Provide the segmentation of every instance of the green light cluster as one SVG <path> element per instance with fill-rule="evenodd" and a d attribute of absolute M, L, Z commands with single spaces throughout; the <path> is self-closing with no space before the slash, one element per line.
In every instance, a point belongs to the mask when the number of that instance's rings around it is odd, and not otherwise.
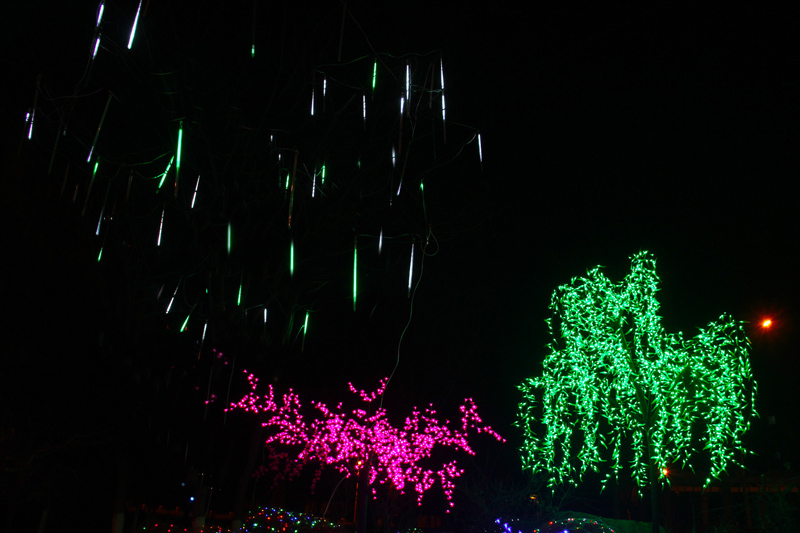
<path fill-rule="evenodd" d="M 666 334 L 662 326 L 656 295 L 659 283 L 653 255 L 642 251 L 631 258 L 631 271 L 622 282 L 613 283 L 596 267 L 583 278 L 574 278 L 554 292 L 550 306 L 554 316 L 547 321 L 553 341 L 543 363 L 543 376 L 526 380 L 519 386 L 524 398 L 519 405 L 518 422 L 526 437 L 521 449 L 524 468 L 548 473 L 550 486 L 578 483 L 587 469 L 598 470 L 601 464 L 610 463 L 610 471 L 603 482 L 617 476 L 627 463 L 639 488 L 648 485 L 648 468 L 657 469 L 660 481 L 665 479 L 663 468 L 675 462 L 690 467 L 698 445 L 710 455 L 709 479 L 718 477 L 730 463 L 735 464 L 734 452 L 747 453 L 740 439 L 755 415 L 756 385 L 749 366 L 749 344 L 741 324 L 725 314 L 704 328 L 693 338 L 685 340 L 681 334 Z M 543 424 L 546 430 L 542 436 L 536 429 Z"/>

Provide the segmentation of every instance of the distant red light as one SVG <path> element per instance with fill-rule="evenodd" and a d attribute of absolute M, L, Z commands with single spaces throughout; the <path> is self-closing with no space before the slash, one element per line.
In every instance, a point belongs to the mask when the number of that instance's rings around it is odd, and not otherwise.
<path fill-rule="evenodd" d="M 768 318 L 766 319 L 764 319 L 761 324 L 761 327 L 765 329 L 769 329 L 772 325 L 772 320 Z"/>

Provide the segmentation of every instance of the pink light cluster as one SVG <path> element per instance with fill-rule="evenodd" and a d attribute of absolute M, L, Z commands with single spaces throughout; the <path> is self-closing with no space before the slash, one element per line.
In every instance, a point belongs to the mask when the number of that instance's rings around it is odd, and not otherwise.
<path fill-rule="evenodd" d="M 263 397 L 256 394 L 258 379 L 252 374 L 247 374 L 252 390 L 236 403 L 232 403 L 230 409 L 242 409 L 270 417 L 261 425 L 276 430 L 266 440 L 267 447 L 273 444 L 294 445 L 301 447 L 291 470 L 296 473 L 307 463 L 314 461 L 331 466 L 348 477 L 358 474 L 366 463 L 369 485 L 389 483 L 402 493 L 407 483 L 414 487 L 420 505 L 424 494 L 439 480 L 449 505 L 453 506 L 452 496 L 455 486 L 454 480 L 463 473 L 455 460 L 443 464 L 437 469 L 424 468 L 420 462 L 431 457 L 435 445 L 452 448 L 474 455 L 467 438 L 470 432 L 487 433 L 499 441 L 506 441 L 489 426 L 483 424 L 473 400 L 467 398 L 461 408 L 461 423 L 459 429 L 451 429 L 449 421 L 440 422 L 436 417 L 436 411 L 430 407 L 420 411 L 415 407 L 405 421 L 402 428 L 393 427 L 387 419 L 385 409 L 379 406 L 373 409 L 371 404 L 384 393 L 388 379 L 383 379 L 376 391 L 369 393 L 349 385 L 351 392 L 360 396 L 368 409 L 354 409 L 347 414 L 339 403 L 335 410 L 320 402 L 310 402 L 320 416 L 312 420 L 305 420 L 300 411 L 302 406 L 298 395 L 291 390 L 282 395 L 279 404 L 271 384 Z"/>

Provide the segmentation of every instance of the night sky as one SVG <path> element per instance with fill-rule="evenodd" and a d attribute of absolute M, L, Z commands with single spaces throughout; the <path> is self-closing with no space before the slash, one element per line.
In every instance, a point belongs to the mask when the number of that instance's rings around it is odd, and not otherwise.
<path fill-rule="evenodd" d="M 349 4 L 338 62 L 342 6 L 257 5 L 256 57 L 250 58 L 253 2 L 152 2 L 130 52 L 125 47 L 136 2 L 108 2 L 99 54 L 89 69 L 96 3 L 33 2 L 5 17 L 2 212 L 6 272 L 2 298 L 11 311 L 4 358 L 2 440 L 8 463 L 45 455 L 31 485 L 87 487 L 103 477 L 126 452 L 151 484 L 172 487 L 188 472 L 209 469 L 234 486 L 235 468 L 218 457 L 246 453 L 249 442 L 247 417 L 220 419 L 229 381 L 232 400 L 244 390 L 243 367 L 269 381 L 330 402 L 347 398 L 347 381 L 369 390 L 398 366 L 386 393 L 386 405 L 401 412 L 432 401 L 444 413 L 473 396 L 487 422 L 510 440 L 497 462 L 514 466 L 519 433 L 513 425 L 520 381 L 539 373 L 546 350 L 548 306 L 553 289 L 599 264 L 614 281 L 624 277 L 632 254 L 645 249 L 657 256 L 664 326 L 688 334 L 726 312 L 748 323 L 760 415 L 750 435 L 755 473 L 796 468 L 798 266 L 798 79 L 797 23 L 787 14 L 734 2 L 714 11 L 670 3 L 634 9 L 620 4 L 568 8 L 499 4 L 465 7 L 461 3 L 387 2 Z M 446 82 L 448 143 L 433 111 L 419 110 L 419 148 L 409 152 L 409 183 L 425 180 L 424 196 L 408 191 L 408 203 L 377 209 L 398 125 L 385 114 L 361 129 L 360 100 L 377 53 L 383 70 L 374 99 L 387 102 L 398 95 L 406 61 L 415 66 L 414 84 L 442 59 Z M 265 193 L 257 179 L 274 184 L 274 153 L 262 142 L 273 128 L 310 160 L 364 161 L 364 169 L 337 184 L 327 211 L 297 203 L 297 235 L 316 245 L 294 279 L 284 273 L 287 245 L 284 194 Z M 152 177 L 167 163 L 181 116 L 187 125 L 180 197 L 154 192 Z M 115 96 L 97 142 L 101 168 L 105 168 L 81 217 L 91 166 L 85 161 L 110 89 Z M 308 110 L 311 88 L 323 71 L 333 80 L 325 113 L 312 123 Z M 198 172 L 207 173 L 213 190 L 198 199 L 210 208 L 190 217 L 185 209 Z M 122 221 L 97 238 L 95 229 L 107 188 Z M 349 296 L 354 234 L 364 275 L 356 311 Z M 146 478 L 134 480 L 130 498 L 175 499 L 174 489 L 150 489 Z M 182 227 L 154 246 L 162 206 Z M 32 106 L 38 73 L 42 79 L 33 140 L 26 139 L 25 112 Z M 193 305 L 212 331 L 197 358 L 202 319 L 177 332 Z M 233 257 L 224 254 L 226 220 L 235 220 L 239 241 Z M 407 297 L 408 247 L 417 246 L 414 299 Z M 186 280 L 175 316 L 163 313 L 178 278 Z M 51 176 L 47 172 L 60 119 L 69 116 Z M 249 312 L 236 311 L 235 290 L 247 278 Z M 298 331 L 301 309 L 313 310 L 305 345 Z M 140 178 L 128 203 L 122 202 L 131 167 Z M 268 328 L 257 324 L 266 300 L 274 303 Z M 387 227 L 387 250 L 375 254 L 379 227 Z M 209 372 L 219 401 L 205 408 Z M 210 279 L 214 303 L 201 298 L 204 279 Z M 756 326 L 766 316 L 776 323 L 767 333 Z M 63 453 L 63 473 L 46 465 Z M 47 489 L 25 492 L 28 506 Z M 483 164 L 473 135 L 481 131 Z M 65 193 L 60 191 L 67 164 L 71 165 Z M 286 334 L 290 308 L 296 322 Z M 6 476 L 4 497 L 13 490 Z"/>

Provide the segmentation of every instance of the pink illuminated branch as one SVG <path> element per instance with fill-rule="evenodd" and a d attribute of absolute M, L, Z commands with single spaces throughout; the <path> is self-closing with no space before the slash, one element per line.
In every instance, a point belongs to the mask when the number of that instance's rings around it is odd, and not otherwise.
<path fill-rule="evenodd" d="M 401 492 L 408 483 L 416 491 L 418 504 L 438 479 L 450 506 L 455 485 L 454 480 L 463 473 L 455 460 L 441 465 L 438 469 L 423 468 L 419 463 L 424 459 L 429 459 L 435 446 L 448 447 L 474 455 L 467 438 L 471 432 L 488 434 L 502 442 L 506 441 L 489 426 L 483 424 L 472 399 L 466 399 L 461 408 L 461 423 L 458 429 L 451 428 L 448 421 L 440 422 L 431 406 L 421 411 L 415 407 L 405 421 L 402 428 L 396 428 L 387 420 L 385 410 L 379 406 L 370 414 L 373 402 L 384 393 L 388 379 L 381 380 L 379 387 L 375 392 L 358 391 L 351 383 L 348 388 L 368 405 L 367 409 L 355 409 L 347 413 L 343 411 L 341 402 L 334 410 L 320 402 L 310 402 L 320 416 L 312 420 L 305 420 L 300 411 L 302 406 L 298 395 L 290 389 L 277 401 L 271 384 L 263 397 L 256 394 L 258 379 L 252 374 L 247 374 L 252 390 L 238 402 L 232 403 L 230 409 L 240 409 L 268 416 L 262 425 L 274 430 L 266 440 L 266 445 L 271 448 L 273 444 L 294 445 L 302 447 L 290 468 L 290 476 L 296 474 L 309 462 L 315 461 L 321 463 L 315 479 L 318 479 L 322 466 L 331 466 L 348 477 L 357 475 L 362 468 L 367 467 L 370 485 L 389 483 Z"/>

